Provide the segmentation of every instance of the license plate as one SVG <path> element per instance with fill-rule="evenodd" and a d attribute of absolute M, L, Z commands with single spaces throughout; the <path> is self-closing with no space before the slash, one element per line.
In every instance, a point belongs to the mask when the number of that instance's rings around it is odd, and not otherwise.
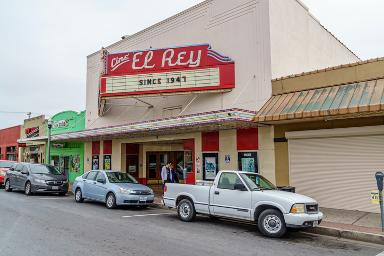
<path fill-rule="evenodd" d="M 147 201 L 147 197 L 140 197 L 139 200 L 140 201 L 146 202 Z"/>
<path fill-rule="evenodd" d="M 59 187 L 57 186 L 52 186 L 52 190 L 59 190 Z"/>
<path fill-rule="evenodd" d="M 315 227 L 319 226 L 319 222 L 318 221 L 314 221 L 313 223 L 313 227 Z"/>

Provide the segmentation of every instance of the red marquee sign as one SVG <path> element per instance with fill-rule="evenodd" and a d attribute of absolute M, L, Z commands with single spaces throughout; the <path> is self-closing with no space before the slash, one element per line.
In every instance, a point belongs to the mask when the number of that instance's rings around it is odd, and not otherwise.
<path fill-rule="evenodd" d="M 223 56 L 215 51 L 207 44 L 182 47 L 129 52 L 127 53 L 106 54 L 104 57 L 104 71 L 100 83 L 100 96 L 104 97 L 127 96 L 170 93 L 178 93 L 207 90 L 229 90 L 235 87 L 235 78 L 234 63 L 230 58 Z"/>

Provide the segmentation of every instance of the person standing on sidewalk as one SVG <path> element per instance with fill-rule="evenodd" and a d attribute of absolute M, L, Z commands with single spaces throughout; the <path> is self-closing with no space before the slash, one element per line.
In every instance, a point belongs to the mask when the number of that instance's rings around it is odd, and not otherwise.
<path fill-rule="evenodd" d="M 171 163 L 169 161 L 167 164 L 162 167 L 161 173 L 162 183 L 162 189 L 164 194 L 164 187 L 166 183 L 170 183 L 172 179 L 172 174 L 170 168 Z"/>
<path fill-rule="evenodd" d="M 179 183 L 179 178 L 177 174 L 175 167 L 174 169 L 174 164 L 172 163 L 170 163 L 171 179 L 171 183 Z"/>

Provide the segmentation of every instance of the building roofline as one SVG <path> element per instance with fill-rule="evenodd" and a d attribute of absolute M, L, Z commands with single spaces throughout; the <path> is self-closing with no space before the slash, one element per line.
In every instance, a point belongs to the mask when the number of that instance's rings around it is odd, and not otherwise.
<path fill-rule="evenodd" d="M 315 21 L 327 32 L 334 38 L 343 46 L 351 53 L 357 58 L 360 60 L 361 60 L 359 56 L 353 51 L 344 43 L 335 35 L 322 24 L 310 11 L 310 8 L 304 3 L 300 0 L 295 0 L 298 4 L 302 6 L 308 13 L 311 18 Z"/>
<path fill-rule="evenodd" d="M 273 79 L 272 82 L 280 81 L 293 78 L 301 77 L 303 76 L 316 74 L 324 72 L 330 71 L 351 67 L 362 65 L 369 63 L 379 62 L 380 61 L 384 61 L 384 57 L 376 57 L 378 58 L 373 58 L 366 60 L 344 64 L 339 65 L 325 68 L 323 69 L 314 70 L 300 73 L 290 75 L 277 78 Z"/>
<path fill-rule="evenodd" d="M 22 125 L 15 125 L 13 126 L 2 128 L 0 130 L 1 131 L 9 129 L 17 128 L 21 128 Z"/>
<path fill-rule="evenodd" d="M 202 2 L 186 9 L 171 16 L 152 25 L 137 32 L 133 34 L 128 36 L 124 36 L 124 38 L 116 42 L 111 44 L 103 48 L 109 48 L 119 44 L 124 41 L 126 41 L 134 38 L 146 32 L 163 24 L 179 17 L 204 5 L 208 4 L 208 3 L 214 1 L 212 0 L 206 0 Z M 88 54 L 87 58 L 91 57 L 96 54 L 97 54 L 101 51 L 99 50 L 89 55 Z"/>

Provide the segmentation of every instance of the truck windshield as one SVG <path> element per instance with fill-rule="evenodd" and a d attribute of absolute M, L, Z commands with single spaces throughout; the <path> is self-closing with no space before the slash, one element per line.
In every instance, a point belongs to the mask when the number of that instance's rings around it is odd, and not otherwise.
<path fill-rule="evenodd" d="M 106 174 L 110 183 L 138 183 L 135 178 L 130 175 L 126 173 L 118 172 L 106 172 Z"/>
<path fill-rule="evenodd" d="M 248 174 L 240 173 L 241 176 L 251 190 L 261 189 L 262 190 L 273 190 L 277 188 L 269 181 L 263 177 L 257 174 L 247 173 Z"/>

